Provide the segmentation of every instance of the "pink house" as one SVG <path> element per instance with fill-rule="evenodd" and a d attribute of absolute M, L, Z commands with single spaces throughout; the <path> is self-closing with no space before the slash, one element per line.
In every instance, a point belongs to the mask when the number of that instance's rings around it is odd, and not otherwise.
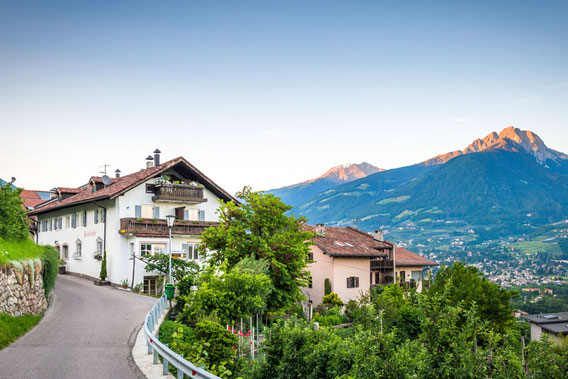
<path fill-rule="evenodd" d="M 311 275 L 311 286 L 302 289 L 308 298 L 310 304 L 319 305 L 324 295 L 326 278 L 330 282 L 332 292 L 336 292 L 344 302 L 357 299 L 362 292 L 367 292 L 373 285 L 391 283 L 395 280 L 399 282 L 412 282 L 420 291 L 425 269 L 439 264 L 407 250 L 396 247 L 391 243 L 384 240 L 382 231 L 377 231 L 372 235 L 351 227 L 326 227 L 323 223 L 315 226 L 306 225 L 307 229 L 313 231 L 316 235 L 313 240 L 314 244 L 311 248 L 312 252 L 310 258 L 313 262 L 308 265 Z"/>

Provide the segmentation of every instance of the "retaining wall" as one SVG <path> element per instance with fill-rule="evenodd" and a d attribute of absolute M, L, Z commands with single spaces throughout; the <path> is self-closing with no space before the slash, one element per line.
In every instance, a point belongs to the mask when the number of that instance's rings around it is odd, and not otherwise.
<path fill-rule="evenodd" d="M 0 313 L 6 313 L 13 316 L 20 316 L 24 314 L 30 314 L 37 315 L 43 312 L 47 307 L 42 275 L 43 265 L 41 259 L 36 259 L 20 262 L 11 262 L 5 265 L 0 265 Z"/>

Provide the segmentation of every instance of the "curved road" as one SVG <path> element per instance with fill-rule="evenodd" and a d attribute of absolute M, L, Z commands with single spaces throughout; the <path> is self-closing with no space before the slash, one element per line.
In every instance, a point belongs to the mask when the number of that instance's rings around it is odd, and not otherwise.
<path fill-rule="evenodd" d="M 55 292 L 55 301 L 39 324 L 27 334 L 11 345 L 0 351 L 0 378 L 98 378 L 145 378 L 134 362 L 130 353 L 138 331 L 146 314 L 157 300 L 153 298 L 119 290 L 114 288 L 95 286 L 92 281 L 78 278 L 68 275 L 60 275 L 57 281 Z"/>

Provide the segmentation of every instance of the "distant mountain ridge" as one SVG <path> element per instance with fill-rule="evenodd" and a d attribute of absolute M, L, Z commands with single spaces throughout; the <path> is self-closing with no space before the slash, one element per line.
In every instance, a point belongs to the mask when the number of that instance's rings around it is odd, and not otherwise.
<path fill-rule="evenodd" d="M 369 231 L 379 227 L 395 232 L 400 229 L 418 230 L 409 234 L 426 233 L 433 231 L 442 232 L 446 225 L 460 225 L 464 228 L 489 231 L 498 235 L 529 230 L 533 227 L 568 217 L 568 155 L 549 148 L 534 132 L 508 127 L 498 134 L 494 132 L 481 139 L 477 139 L 464 149 L 441 155 L 415 165 L 377 172 L 352 181 L 332 185 L 330 181 L 326 188 L 311 196 L 296 197 L 294 192 L 287 193 L 284 201 L 294 206 L 293 214 L 307 217 L 311 223 L 325 223 L 339 226 L 354 225 Z"/>
<path fill-rule="evenodd" d="M 354 163 L 336 166 L 330 169 L 322 175 L 316 178 L 292 185 L 267 191 L 266 192 L 279 196 L 284 202 L 290 205 L 295 206 L 328 189 L 340 184 L 350 182 L 384 170 L 366 162 L 358 163 Z"/>
<path fill-rule="evenodd" d="M 523 130 L 511 126 L 502 130 L 499 134 L 492 132 L 483 139 L 477 139 L 463 150 L 459 150 L 439 155 L 422 163 L 428 165 L 442 164 L 460 155 L 496 149 L 512 151 L 523 151 L 534 156 L 539 163 L 546 165 L 562 165 L 568 159 L 568 155 L 547 147 L 540 137 L 531 131 Z"/>

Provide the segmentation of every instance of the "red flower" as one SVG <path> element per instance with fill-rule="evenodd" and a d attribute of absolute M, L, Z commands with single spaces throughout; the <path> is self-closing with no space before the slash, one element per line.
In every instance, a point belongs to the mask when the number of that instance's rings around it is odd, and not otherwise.
<path fill-rule="evenodd" d="M 237 348 L 235 347 L 232 348 L 235 350 L 237 350 Z"/>
<path fill-rule="evenodd" d="M 251 341 L 250 344 L 253 344 L 253 341 Z"/>

